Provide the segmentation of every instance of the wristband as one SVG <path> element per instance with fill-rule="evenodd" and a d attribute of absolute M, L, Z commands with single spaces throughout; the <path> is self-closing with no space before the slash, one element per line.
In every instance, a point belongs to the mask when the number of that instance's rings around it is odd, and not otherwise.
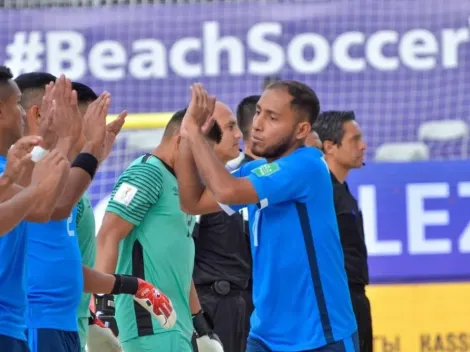
<path fill-rule="evenodd" d="M 115 274 L 113 276 L 115 277 L 115 281 L 113 289 L 110 293 L 113 294 L 132 294 L 132 295 L 136 294 L 136 293 L 138 289 L 138 281 L 136 277 L 129 276 L 125 275 Z"/>
<path fill-rule="evenodd" d="M 214 327 L 214 324 L 210 316 L 205 312 L 201 310 L 196 314 L 192 315 L 192 317 L 194 329 L 198 337 L 205 336 L 203 335 L 208 335 L 210 336 Z"/>
<path fill-rule="evenodd" d="M 73 167 L 77 167 L 82 169 L 88 173 L 90 175 L 91 179 L 93 179 L 98 167 L 98 161 L 92 154 L 86 153 L 80 153 L 74 160 L 71 166 L 73 169 Z"/>
<path fill-rule="evenodd" d="M 36 163 L 37 162 L 38 162 L 42 159 L 48 154 L 48 150 L 45 149 L 39 146 L 35 146 L 32 151 L 31 154 L 31 160 Z"/>

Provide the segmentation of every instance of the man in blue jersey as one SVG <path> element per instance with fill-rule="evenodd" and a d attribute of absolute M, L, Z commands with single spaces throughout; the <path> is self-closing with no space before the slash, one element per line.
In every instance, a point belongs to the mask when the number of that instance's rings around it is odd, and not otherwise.
<path fill-rule="evenodd" d="M 26 302 L 25 262 L 26 256 L 26 237 L 24 223 L 20 223 L 9 232 L 0 237 L 0 349 L 7 351 L 19 352 L 28 351 L 25 335 L 26 324 L 24 319 Z M 58 197 L 60 188 L 67 174 L 70 165 L 67 161 L 56 149 L 34 167 L 30 185 L 24 189 L 11 181 L 7 188 L 2 191 L 2 200 L 13 200 L 17 197 L 23 197 L 33 190 L 38 188 L 38 182 L 45 180 L 47 174 L 50 178 L 48 184 L 42 182 L 40 199 L 35 201 L 34 207 L 29 207 L 25 219 L 36 221 L 46 221 L 50 215 L 50 210 L 54 205 Z M 19 103 L 21 94 L 9 69 L 5 67 L 0 67 L 0 172 L 6 172 L 3 181 L 8 181 L 8 170 L 6 170 L 7 154 L 14 143 L 13 149 L 21 147 L 16 143 L 22 137 L 23 128 L 24 111 Z"/>
<path fill-rule="evenodd" d="M 146 307 L 151 313 L 164 320 L 164 327 L 171 327 L 172 322 L 169 318 L 172 312 L 171 303 L 151 285 L 135 278 L 104 274 L 82 265 L 78 242 L 76 236 L 76 219 L 77 209 L 73 204 L 68 216 L 63 218 L 64 211 L 69 205 L 70 200 L 55 207 L 51 220 L 46 224 L 30 222 L 26 224 L 28 235 L 28 308 L 26 316 L 28 329 L 28 343 L 32 352 L 59 351 L 80 351 L 80 345 L 77 329 L 77 310 L 83 291 L 91 292 L 135 295 L 139 303 L 152 303 Z M 126 113 L 122 113 L 118 119 L 106 126 L 106 118 L 110 100 L 109 94 L 105 92 L 99 98 L 89 105 L 84 117 L 83 129 L 74 127 L 71 136 L 73 140 L 67 153 L 73 162 L 64 193 L 68 193 L 70 197 L 81 196 L 91 182 L 100 162 L 107 156 L 116 136 L 123 124 Z M 71 82 L 62 76 L 53 84 L 48 84 L 42 88 L 42 94 L 35 92 L 38 88 L 25 87 L 25 76 L 18 78 L 25 93 L 22 103 L 27 107 L 29 114 L 34 114 L 43 110 L 52 95 L 55 101 L 54 108 L 65 113 L 56 116 L 56 120 L 68 114 L 81 122 L 82 117 L 78 108 L 76 92 L 72 90 Z M 40 129 L 44 118 L 40 115 L 35 118 L 28 118 L 28 130 L 31 134 Z M 67 127 L 59 123 L 60 136 L 66 136 Z M 37 104 L 32 104 L 28 97 L 36 100 Z M 70 186 L 76 189 L 69 190 Z"/>
<path fill-rule="evenodd" d="M 258 103 L 252 129 L 251 150 L 255 155 L 263 158 L 245 164 L 231 174 L 217 160 L 201 129 L 213 109 L 215 98 L 209 97 L 202 86 L 197 84 L 193 86 L 191 102 L 183 122 L 178 168 L 181 207 L 192 213 L 199 214 L 214 212 L 221 208 L 229 214 L 248 206 L 253 263 L 253 294 L 255 309 L 251 318 L 251 328 L 247 345 L 248 352 L 295 351 L 358 351 L 356 325 L 350 298 L 333 202 L 331 178 L 322 154 L 318 149 L 304 147 L 305 140 L 319 112 L 319 102 L 314 91 L 302 83 L 294 81 L 277 81 L 265 90 Z M 198 173 L 206 185 L 201 184 Z"/>

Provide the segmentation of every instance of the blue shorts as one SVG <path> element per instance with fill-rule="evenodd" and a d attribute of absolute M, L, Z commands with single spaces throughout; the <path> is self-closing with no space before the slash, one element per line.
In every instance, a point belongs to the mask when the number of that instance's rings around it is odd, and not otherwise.
<path fill-rule="evenodd" d="M 16 339 L 8 336 L 2 335 L 0 335 L 0 343 L 1 349 L 2 351 L 17 352 L 29 352 L 28 346 L 26 342 L 26 341 Z"/>
<path fill-rule="evenodd" d="M 28 344 L 31 352 L 47 352 L 51 351 L 58 352 L 81 352 L 80 342 L 78 332 L 57 330 L 55 329 L 46 329 L 40 328 L 38 329 L 28 329 Z"/>
<path fill-rule="evenodd" d="M 350 337 L 329 345 L 327 345 L 317 349 L 306 351 L 303 352 L 360 352 L 359 347 L 358 336 L 357 332 Z M 246 352 L 272 352 L 266 344 L 259 340 L 248 337 L 247 343 L 247 347 Z"/>

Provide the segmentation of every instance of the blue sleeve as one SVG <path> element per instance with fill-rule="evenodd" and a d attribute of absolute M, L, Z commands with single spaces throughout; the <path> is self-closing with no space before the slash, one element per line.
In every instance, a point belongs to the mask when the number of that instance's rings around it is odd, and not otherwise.
<path fill-rule="evenodd" d="M 270 204 L 277 204 L 289 201 L 303 201 L 314 192 L 315 183 L 315 178 L 325 173 L 329 173 L 327 165 L 323 158 L 317 157 L 313 158 L 309 157 L 309 153 L 297 153 L 271 163 L 260 166 L 252 170 L 247 177 L 252 183 L 258 195 L 260 206 L 262 209 Z"/>
<path fill-rule="evenodd" d="M 259 165 L 265 163 L 265 161 L 263 160 L 255 160 L 242 165 L 241 167 L 231 172 L 232 176 L 233 176 L 237 178 L 244 177 L 248 175 L 250 171 L 257 167 Z M 244 208 L 248 207 L 247 206 L 242 204 L 238 205 L 227 205 L 219 203 L 220 208 L 224 211 L 229 215 L 233 215 L 236 212 L 238 212 Z"/>

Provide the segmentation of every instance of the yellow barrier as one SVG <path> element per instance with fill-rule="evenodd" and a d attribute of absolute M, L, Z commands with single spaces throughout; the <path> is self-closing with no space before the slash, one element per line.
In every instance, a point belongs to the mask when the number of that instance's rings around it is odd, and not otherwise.
<path fill-rule="evenodd" d="M 450 283 L 448 284 L 378 285 L 369 287 L 368 292 L 372 307 L 374 335 L 374 352 L 417 352 L 452 351 L 459 352 L 470 351 L 470 283 Z"/>
<path fill-rule="evenodd" d="M 168 112 L 166 113 L 141 113 L 129 114 L 126 119 L 125 125 L 122 127 L 125 129 L 149 129 L 164 128 L 167 124 L 173 114 L 173 113 Z M 119 115 L 109 115 L 107 119 L 109 123 Z"/>

